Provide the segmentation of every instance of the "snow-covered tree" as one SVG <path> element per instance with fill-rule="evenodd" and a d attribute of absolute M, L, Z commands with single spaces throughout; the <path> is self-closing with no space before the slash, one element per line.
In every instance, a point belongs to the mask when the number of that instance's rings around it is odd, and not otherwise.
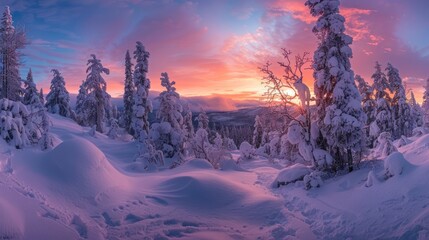
<path fill-rule="evenodd" d="M 36 84 L 34 82 L 31 69 L 30 69 L 27 75 L 27 78 L 25 82 L 25 86 L 24 93 L 23 97 L 22 102 L 26 105 L 34 104 L 34 101 L 37 101 L 41 103 L 40 101 L 40 97 L 39 93 L 36 88 Z M 37 100 L 34 98 L 37 97 Z"/>
<path fill-rule="evenodd" d="M 183 108 L 183 128 L 185 132 L 185 136 L 187 140 L 189 140 L 193 138 L 195 134 L 194 129 L 192 118 L 192 112 L 188 104 L 185 104 Z"/>
<path fill-rule="evenodd" d="M 182 163 L 184 156 L 184 147 L 185 133 L 183 129 L 183 125 L 182 106 L 180 102 L 180 95 L 176 92 L 175 83 L 174 81 L 170 81 L 168 74 L 165 72 L 161 74 L 161 84 L 165 89 L 159 96 L 160 106 L 157 112 L 157 118 L 161 124 L 168 125 L 156 134 L 157 139 L 152 139 L 155 144 L 155 146 L 158 150 L 162 150 L 165 158 L 172 158 L 176 165 Z M 165 128 L 169 128 L 167 132 Z"/>
<path fill-rule="evenodd" d="M 131 63 L 131 59 L 129 51 L 127 50 L 125 58 L 125 71 L 124 92 L 123 99 L 124 103 L 123 124 L 124 128 L 126 129 L 128 133 L 133 134 L 133 131 L 131 127 L 131 121 L 133 113 L 133 104 L 134 104 L 133 100 L 135 89 L 132 73 L 132 68 L 133 64 Z"/>
<path fill-rule="evenodd" d="M 371 76 L 374 82 L 373 87 L 375 91 L 376 111 L 376 115 L 375 120 L 371 123 L 370 128 L 370 139 L 377 139 L 381 132 L 388 132 L 392 133 L 393 127 L 392 115 L 391 111 L 391 107 L 390 105 L 391 99 L 387 91 L 391 87 L 387 79 L 386 75 L 382 72 L 380 63 L 376 62 L 375 69 L 375 73 Z"/>
<path fill-rule="evenodd" d="M 46 103 L 45 105 L 48 111 L 49 112 L 58 114 L 62 116 L 74 118 L 74 114 L 70 106 L 70 100 L 69 93 L 66 89 L 65 85 L 65 81 L 60 72 L 56 69 L 52 69 L 51 71 L 53 74 L 53 78 L 51 81 L 50 92 L 46 96 Z"/>
<path fill-rule="evenodd" d="M 205 109 L 201 109 L 201 111 L 197 117 L 197 119 L 196 119 L 198 123 L 198 129 L 201 128 L 205 129 L 208 133 L 209 131 L 209 118 L 207 114 L 204 110 Z"/>
<path fill-rule="evenodd" d="M 96 58 L 96 57 L 93 53 L 88 61 L 87 65 L 89 65 L 86 71 L 87 73 L 87 77 L 83 85 L 85 89 L 86 95 L 83 104 L 85 110 L 83 115 L 81 116 L 88 125 L 91 126 L 96 125 L 96 130 L 101 133 L 105 132 L 104 131 L 104 124 L 109 118 L 110 120 L 111 110 L 110 95 L 106 91 L 106 83 L 101 74 L 109 74 L 109 70 L 102 65 L 100 60 Z"/>
<path fill-rule="evenodd" d="M 374 139 L 373 139 L 369 137 L 370 129 L 370 124 L 375 121 L 376 114 L 375 110 L 376 103 L 373 97 L 373 89 L 360 75 L 356 75 L 355 78 L 356 83 L 357 82 L 359 91 L 362 99 L 362 107 L 364 112 L 366 116 L 365 129 L 365 135 L 367 138 L 367 145 L 368 147 L 372 147 Z"/>
<path fill-rule="evenodd" d="M 29 133 L 33 132 L 33 125 L 31 126 L 28 125 L 30 117 L 30 114 L 26 107 L 23 103 L 19 102 L 12 101 L 6 98 L 2 98 L 0 101 L 0 133 L 2 138 L 7 142 L 13 144 L 17 148 L 21 148 L 39 140 L 36 138 L 41 136 L 38 134 L 34 135 Z"/>
<path fill-rule="evenodd" d="M 42 150 L 50 150 L 54 146 L 53 142 L 53 138 L 50 132 L 50 124 L 49 117 L 45 108 L 43 108 L 39 110 L 39 114 L 41 117 L 41 132 L 42 130 L 40 141 L 39 139 L 39 144 Z"/>
<path fill-rule="evenodd" d="M 141 42 L 136 42 L 136 49 L 134 52 L 134 58 L 136 63 L 133 75 L 133 79 L 136 90 L 134 94 L 134 103 L 133 108 L 132 123 L 131 125 L 133 129 L 135 138 L 139 143 L 139 154 L 138 161 L 142 162 L 146 169 L 153 169 L 164 164 L 162 151 L 156 150 L 149 138 L 149 127 L 148 116 L 152 109 L 152 104 L 149 98 L 150 81 L 147 77 L 148 69 L 148 59 L 150 54 L 145 49 L 145 48 Z"/>
<path fill-rule="evenodd" d="M 133 78 L 136 89 L 134 96 L 134 100 L 132 122 L 132 127 L 134 130 L 134 137 L 139 140 L 140 139 L 142 140 L 147 138 L 149 132 L 149 128 L 148 115 L 152 110 L 152 104 L 149 98 L 150 81 L 147 77 L 148 69 L 148 59 L 150 55 L 145 49 L 145 48 L 141 42 L 137 42 L 136 49 L 134 52 L 134 57 L 136 61 L 135 69 L 133 74 Z"/>
<path fill-rule="evenodd" d="M 423 96 L 423 100 L 422 107 L 424 115 L 424 124 L 426 127 L 429 126 L 429 77 L 426 81 L 425 90 Z"/>
<path fill-rule="evenodd" d="M 118 133 L 119 129 L 118 120 L 114 118 L 111 118 L 110 121 L 110 128 L 107 134 L 111 139 L 116 139 L 118 137 Z"/>
<path fill-rule="evenodd" d="M 411 136 L 413 128 L 411 113 L 411 107 L 407 102 L 405 89 L 402 83 L 402 80 L 399 74 L 399 71 L 389 63 L 388 64 L 386 69 L 388 81 L 390 84 L 390 89 L 394 95 L 391 101 L 391 107 L 393 122 L 393 129 L 392 133 L 394 139 L 399 139 L 402 135 L 407 136 Z"/>
<path fill-rule="evenodd" d="M 80 125 L 87 126 L 89 126 L 87 120 L 87 116 L 91 109 L 86 107 L 85 105 L 87 102 L 85 101 L 87 97 L 87 92 L 85 87 L 85 83 L 83 80 L 80 86 L 78 94 L 76 98 L 76 103 L 75 110 L 77 121 Z"/>
<path fill-rule="evenodd" d="M 423 126 L 423 111 L 420 105 L 416 102 L 413 91 L 410 91 L 410 98 L 409 102 L 411 109 L 412 125 L 412 129 Z"/>
<path fill-rule="evenodd" d="M 365 147 L 363 127 L 365 116 L 361 104 L 361 97 L 354 81 L 354 74 L 351 68 L 350 59 L 352 56 L 352 50 L 349 45 L 351 44 L 353 39 L 345 33 L 344 18 L 339 12 L 339 0 L 307 0 L 305 4 L 309 7 L 311 14 L 318 19 L 313 30 L 319 41 L 318 47 L 314 54 L 314 61 L 313 65 L 315 82 L 314 87 L 316 101 L 318 124 L 321 134 L 321 138 L 318 142 L 321 148 L 328 151 L 335 159 L 335 169 L 341 169 L 347 166 L 350 172 L 353 168 L 353 160 L 360 160 L 361 154 Z"/>
<path fill-rule="evenodd" d="M 43 91 L 43 89 L 41 88 L 39 93 L 40 101 L 44 106 L 45 104 L 45 99 Z"/>
<path fill-rule="evenodd" d="M 22 49 L 25 45 L 25 35 L 23 31 L 15 29 L 13 25 L 12 15 L 8 6 L 7 5 L 1 19 L 0 32 L 0 56 L 1 60 L 0 77 L 0 98 L 7 98 L 14 101 L 19 101 L 21 92 L 21 80 L 19 74 L 19 49 Z"/>
<path fill-rule="evenodd" d="M 259 148 L 260 147 L 262 142 L 262 138 L 264 131 L 261 120 L 259 115 L 256 115 L 255 119 L 253 135 L 253 142 L 252 140 L 253 145 L 255 148 Z"/>

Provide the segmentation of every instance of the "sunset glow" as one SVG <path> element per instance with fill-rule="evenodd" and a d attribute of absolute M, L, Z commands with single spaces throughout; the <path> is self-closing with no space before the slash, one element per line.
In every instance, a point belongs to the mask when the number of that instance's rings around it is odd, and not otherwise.
<path fill-rule="evenodd" d="M 5 0 L 1 5 L 10 5 L 16 26 L 25 28 L 30 44 L 25 48 L 21 73 L 23 77 L 31 66 L 37 85 L 47 90 L 51 77 L 49 70 L 57 67 L 63 74 L 70 92 L 77 93 L 79 84 L 85 78 L 86 62 L 90 54 L 95 53 L 112 73 L 104 78 L 108 81 L 108 91 L 114 98 L 123 94 L 124 56 L 127 49 L 134 50 L 136 41 L 142 41 L 150 53 L 149 77 L 152 81 L 152 89 L 158 92 L 161 88 L 159 78 L 161 72 L 168 71 L 171 79 L 176 81 L 178 91 L 184 96 L 220 96 L 237 100 L 260 100 L 264 91 L 258 67 L 268 60 L 279 61 L 280 48 L 284 47 L 296 53 L 307 51 L 312 53 L 316 46 L 316 39 L 311 30 L 315 20 L 304 5 L 304 0 L 236 1 L 172 1 L 140 1 L 136 0 L 120 1 L 109 0 L 99 1 L 45 1 L 41 2 Z M 388 60 L 398 68 L 408 87 L 413 89 L 420 103 L 423 90 L 423 84 L 429 75 L 429 29 L 423 25 L 429 21 L 426 11 L 429 6 L 428 1 L 380 1 L 366 0 L 358 1 L 346 0 L 341 2 L 341 12 L 346 18 L 347 33 L 354 37 L 352 69 L 369 81 L 377 59 L 385 68 Z M 313 80 L 311 71 L 306 71 L 305 81 L 312 87 Z"/>

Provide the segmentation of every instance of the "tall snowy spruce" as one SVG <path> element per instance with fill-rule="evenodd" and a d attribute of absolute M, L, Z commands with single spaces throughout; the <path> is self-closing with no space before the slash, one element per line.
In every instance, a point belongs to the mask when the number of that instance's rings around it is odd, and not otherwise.
<path fill-rule="evenodd" d="M 411 108 L 412 124 L 412 129 L 423 126 L 423 110 L 421 106 L 416 102 L 413 91 L 410 91 L 410 98 L 409 103 Z"/>
<path fill-rule="evenodd" d="M 376 103 L 373 97 L 373 89 L 360 75 L 356 75 L 355 77 L 355 81 L 356 81 L 358 85 L 358 89 L 362 98 L 362 107 L 364 112 L 366 116 L 365 129 L 366 136 L 369 136 L 370 130 L 370 124 L 374 121 L 376 116 L 374 115 L 376 114 L 375 110 Z M 367 146 L 371 148 L 373 147 L 372 144 L 375 139 L 367 138 Z"/>
<path fill-rule="evenodd" d="M 87 93 L 85 87 L 85 83 L 83 80 L 80 86 L 78 94 L 76 98 L 76 103 L 75 107 L 76 119 L 79 124 L 84 126 L 88 126 L 88 124 L 85 117 L 90 109 L 88 109 L 84 106 L 87 95 Z"/>
<path fill-rule="evenodd" d="M 0 77 L 0 98 L 6 98 L 15 101 L 19 101 L 21 92 L 21 80 L 19 74 L 19 49 L 22 49 L 25 45 L 25 40 L 26 42 L 24 31 L 16 30 L 13 24 L 12 16 L 8 6 L 6 6 L 5 10 L 1 19 L 0 32 L 0 56 L 1 60 Z"/>
<path fill-rule="evenodd" d="M 51 81 L 50 92 L 46 96 L 46 103 L 45 105 L 48 111 L 48 112 L 58 114 L 62 116 L 74 118 L 74 113 L 70 106 L 70 100 L 69 93 L 66 89 L 65 85 L 65 81 L 60 72 L 56 69 L 52 69 L 51 71 L 53 74 L 53 78 Z"/>
<path fill-rule="evenodd" d="M 129 51 L 127 50 L 125 58 L 125 71 L 124 92 L 123 98 L 124 102 L 124 112 L 122 124 L 127 131 L 128 133 L 133 134 L 133 131 L 131 127 L 131 122 L 133 111 L 133 100 L 135 89 L 132 73 L 132 68 L 133 64 L 131 63 L 131 59 Z"/>
<path fill-rule="evenodd" d="M 26 81 L 25 82 L 25 86 L 24 93 L 22 101 L 25 105 L 30 105 L 35 103 L 33 102 L 37 99 L 33 98 L 36 96 L 38 97 L 38 101 L 41 103 L 40 99 L 39 94 L 36 88 L 36 84 L 34 82 L 32 74 L 32 70 L 30 69 L 27 75 Z"/>
<path fill-rule="evenodd" d="M 387 74 L 387 78 L 392 92 L 394 95 L 391 101 L 391 108 L 393 120 L 393 129 L 392 133 L 393 139 L 398 139 L 403 135 L 409 137 L 412 133 L 412 123 L 411 110 L 410 106 L 407 102 L 405 89 L 403 85 L 402 80 L 399 74 L 399 71 L 389 63 L 388 64 L 386 70 Z"/>
<path fill-rule="evenodd" d="M 255 119 L 253 135 L 252 141 L 253 145 L 256 149 L 260 147 L 262 143 L 263 133 L 264 135 L 264 130 L 262 124 L 262 122 L 259 115 L 256 115 Z"/>
<path fill-rule="evenodd" d="M 349 171 L 353 170 L 353 161 L 359 159 L 365 147 L 364 139 L 363 124 L 365 120 L 365 116 L 361 104 L 361 97 L 354 81 L 354 74 L 351 68 L 350 59 L 352 56 L 352 51 L 349 46 L 352 42 L 352 38 L 344 33 L 345 29 L 344 25 L 345 19 L 339 13 L 339 0 L 307 0 L 305 4 L 309 7 L 311 14 L 316 17 L 319 17 L 313 30 L 319 41 L 319 45 L 314 54 L 314 76 L 315 80 L 314 89 L 316 97 L 316 102 L 318 118 L 318 126 L 321 133 L 321 137 L 318 141 L 319 147 L 328 151 L 335 159 L 334 166 L 334 170 L 348 167 Z"/>
<path fill-rule="evenodd" d="M 392 133 L 393 127 L 392 115 L 391 110 L 390 104 L 391 100 L 389 93 L 386 91 L 390 90 L 390 85 L 385 74 L 381 69 L 381 66 L 377 61 L 375 67 L 375 72 L 372 76 L 373 82 L 373 87 L 375 91 L 376 111 L 376 116 L 375 120 L 371 123 L 370 128 L 370 139 L 375 141 L 381 133 L 386 132 Z"/>
<path fill-rule="evenodd" d="M 423 101 L 422 105 L 423 113 L 423 118 L 424 126 L 427 127 L 429 126 L 429 77 L 426 81 L 425 90 L 423 96 Z"/>
<path fill-rule="evenodd" d="M 133 129 L 135 138 L 139 143 L 139 155 L 138 160 L 143 164 L 143 168 L 148 171 L 152 170 L 161 165 L 164 165 L 162 151 L 156 150 L 149 138 L 149 127 L 148 116 L 152 109 L 152 104 L 149 98 L 150 81 L 147 77 L 148 69 L 148 59 L 150 55 L 148 51 L 146 51 L 144 46 L 139 40 L 136 44 L 136 49 L 134 52 L 134 58 L 136 61 L 135 70 L 134 68 L 133 78 L 136 89 L 134 96 L 133 112 L 131 125 Z"/>
<path fill-rule="evenodd" d="M 159 96 L 160 106 L 157 112 L 157 118 L 159 123 L 152 124 L 151 135 L 151 139 L 154 143 L 156 148 L 162 151 L 165 158 L 171 158 L 174 166 L 180 164 L 184 158 L 184 147 L 185 133 L 183 129 L 183 125 L 182 106 L 180 102 L 180 95 L 176 92 L 175 83 L 174 81 L 170 81 L 168 74 L 165 72 L 161 74 L 161 84 L 165 89 Z"/>
<path fill-rule="evenodd" d="M 110 113 L 111 109 L 110 96 L 106 91 L 106 83 L 101 74 L 109 74 L 109 69 L 105 68 L 101 63 L 101 60 L 97 59 L 93 53 L 87 63 L 88 67 L 86 71 L 87 73 L 87 78 L 83 84 L 85 95 L 86 95 L 82 103 L 84 111 L 81 117 L 85 123 L 89 126 L 96 126 L 96 131 L 103 133 L 104 131 L 104 123 L 110 119 Z"/>
<path fill-rule="evenodd" d="M 201 109 L 201 111 L 197 117 L 197 119 L 196 119 L 198 123 L 198 129 L 203 128 L 201 129 L 205 129 L 208 133 L 209 131 L 209 118 L 207 114 L 204 110 L 205 109 Z"/>

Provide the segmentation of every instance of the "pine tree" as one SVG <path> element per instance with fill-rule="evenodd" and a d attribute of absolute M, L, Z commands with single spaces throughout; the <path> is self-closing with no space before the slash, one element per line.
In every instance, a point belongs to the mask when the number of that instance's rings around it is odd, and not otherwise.
<path fill-rule="evenodd" d="M 86 121 L 86 117 L 87 113 L 90 109 L 85 108 L 85 99 L 87 98 L 87 94 L 84 81 L 82 81 L 81 85 L 80 85 L 78 94 L 76 98 L 76 104 L 75 109 L 77 121 L 80 125 L 87 126 L 88 126 L 88 123 Z"/>
<path fill-rule="evenodd" d="M 253 135 L 253 142 L 252 140 L 253 145 L 256 149 L 260 147 L 262 142 L 262 139 L 264 131 L 261 120 L 259 115 L 256 115 L 255 119 Z"/>
<path fill-rule="evenodd" d="M 318 118 L 318 126 L 321 132 L 321 138 L 318 142 L 320 147 L 327 150 L 335 158 L 335 167 L 340 169 L 347 166 L 350 172 L 353 168 L 353 160 L 360 158 L 361 154 L 364 149 L 364 143 L 363 124 L 365 117 L 361 105 L 361 98 L 354 82 L 354 74 L 351 68 L 350 59 L 352 56 L 352 51 L 349 45 L 352 43 L 352 38 L 345 34 L 344 17 L 339 14 L 339 0 L 307 0 L 305 4 L 309 7 L 312 16 L 319 17 L 313 30 L 319 41 L 319 45 L 314 54 L 314 76 L 316 80 L 314 87 Z"/>
<path fill-rule="evenodd" d="M 0 79 L 0 87 L 1 91 L 0 94 L 0 98 L 7 98 L 14 101 L 19 101 L 21 92 L 21 80 L 19 74 L 19 49 L 22 49 L 25 45 L 25 35 L 23 31 L 17 30 L 15 29 L 9 7 L 7 5 L 1 19 L 0 32 L 0 56 L 1 60 Z"/>
<path fill-rule="evenodd" d="M 175 83 L 174 81 L 170 81 L 168 74 L 165 72 L 161 74 L 161 85 L 166 89 L 159 94 L 160 106 L 157 112 L 157 119 L 160 121 L 162 128 L 158 130 L 153 129 L 158 132 L 155 134 L 158 138 L 154 140 L 156 148 L 163 151 L 164 158 L 174 158 L 175 165 L 179 164 L 183 161 L 184 155 L 184 146 L 185 134 L 183 128 L 182 106 L 180 103 L 180 95 L 176 92 Z"/>
<path fill-rule="evenodd" d="M 44 106 L 45 103 L 45 97 L 44 96 L 43 89 L 41 88 L 39 93 L 40 101 Z"/>
<path fill-rule="evenodd" d="M 383 132 L 387 132 L 392 133 L 393 127 L 391 109 L 390 105 L 391 99 L 387 91 L 391 87 L 387 79 L 386 75 L 382 72 L 380 64 L 377 61 L 375 66 L 376 72 L 372 75 L 373 83 L 373 87 L 375 91 L 376 111 L 376 115 L 375 120 L 371 123 L 370 130 L 370 138 L 374 140 L 378 138 L 379 135 Z"/>
<path fill-rule="evenodd" d="M 73 113 L 70 104 L 70 99 L 69 94 L 65 86 L 65 81 L 60 72 L 56 69 L 52 69 L 51 71 L 53 74 L 53 78 L 51 81 L 50 91 L 46 97 L 46 103 L 45 105 L 48 111 L 48 112 L 58 114 L 65 117 L 73 117 Z"/>
<path fill-rule="evenodd" d="M 423 126 L 423 111 L 420 105 L 416 102 L 413 91 L 410 91 L 410 99 L 409 103 L 411 107 L 412 125 L 412 129 Z"/>
<path fill-rule="evenodd" d="M 197 118 L 198 124 L 198 129 L 201 128 L 205 129 L 208 133 L 209 131 L 209 118 L 207 114 L 204 110 L 205 109 L 201 109 L 201 111 Z"/>
<path fill-rule="evenodd" d="M 376 104 L 374 99 L 373 98 L 373 89 L 360 75 L 356 75 L 354 80 L 358 83 L 358 87 L 360 94 L 362 98 L 362 107 L 364 112 L 366 116 L 365 129 L 366 136 L 368 137 L 367 142 L 367 146 L 372 148 L 373 142 L 376 138 L 373 139 L 369 137 L 370 128 L 370 124 L 374 121 L 375 121 L 375 113 L 376 115 L 375 108 Z"/>
<path fill-rule="evenodd" d="M 398 70 L 389 63 L 386 69 L 388 81 L 390 84 L 390 89 L 394 95 L 391 102 L 391 106 L 393 121 L 393 138 L 396 139 L 400 138 L 402 135 L 407 136 L 411 136 L 412 132 L 412 128 L 411 109 L 407 102 L 405 90 Z"/>
<path fill-rule="evenodd" d="M 40 99 L 39 94 L 36 88 L 36 84 L 34 82 L 31 69 L 30 69 L 27 75 L 27 78 L 25 82 L 25 86 L 24 93 L 23 97 L 22 102 L 26 105 L 34 104 L 35 101 L 37 101 L 40 103 L 41 103 Z M 34 98 L 37 97 L 37 99 Z"/>
<path fill-rule="evenodd" d="M 150 170 L 164 164 L 162 151 L 156 150 L 149 138 L 149 127 L 148 116 L 152 109 L 152 104 L 149 98 L 150 81 L 146 76 L 148 72 L 148 59 L 150 55 L 145 49 L 144 45 L 140 42 L 136 42 L 136 49 L 134 52 L 134 58 L 136 63 L 133 75 L 133 79 L 136 90 L 134 94 L 134 100 L 132 120 L 132 127 L 134 131 L 134 137 L 139 143 L 139 156 L 137 160 L 142 163 L 145 170 Z"/>
<path fill-rule="evenodd" d="M 424 126 L 428 127 L 429 125 L 429 77 L 426 81 L 425 91 L 424 91 L 422 107 L 424 116 L 423 120 L 424 124 Z"/>
<path fill-rule="evenodd" d="M 98 132 L 103 133 L 104 131 L 104 122 L 110 119 L 110 113 L 111 109 L 110 96 L 106 91 L 106 83 L 104 79 L 101 74 L 109 74 L 109 69 L 103 67 L 100 60 L 96 58 L 96 57 L 93 53 L 88 61 L 87 65 L 89 65 L 86 72 L 88 74 L 85 82 L 83 85 L 85 89 L 86 95 L 83 105 L 85 110 L 90 110 L 90 112 L 88 111 L 83 115 L 84 121 L 91 126 L 95 125 Z"/>
<path fill-rule="evenodd" d="M 183 117 L 184 127 L 183 127 L 185 132 L 186 140 L 187 141 L 193 138 L 195 134 L 192 119 L 192 112 L 188 104 L 187 103 L 184 107 L 183 114 L 184 112 Z"/>
<path fill-rule="evenodd" d="M 124 93 L 123 97 L 124 103 L 124 109 L 123 122 L 124 128 L 129 132 L 127 133 L 133 134 L 133 131 L 131 127 L 131 121 L 133 113 L 133 97 L 135 90 L 132 73 L 132 68 L 133 64 L 131 62 L 131 58 L 128 50 L 127 50 L 125 58 L 125 74 Z"/>
<path fill-rule="evenodd" d="M 146 76 L 148 72 L 148 59 L 150 55 L 145 49 L 145 48 L 141 42 L 137 42 L 136 49 L 134 52 L 134 57 L 136 61 L 135 69 L 133 74 L 133 78 L 136 89 L 134 96 L 134 100 L 132 122 L 132 127 L 134 130 L 134 137 L 140 141 L 144 141 L 147 137 L 149 132 L 149 128 L 148 115 L 152 110 L 152 104 L 149 98 L 150 80 Z"/>

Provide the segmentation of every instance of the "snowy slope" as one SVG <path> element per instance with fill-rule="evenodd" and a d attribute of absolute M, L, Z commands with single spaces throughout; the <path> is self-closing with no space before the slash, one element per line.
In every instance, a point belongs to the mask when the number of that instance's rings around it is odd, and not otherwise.
<path fill-rule="evenodd" d="M 52 130 L 56 140 L 56 148 L 47 152 L 42 152 L 37 148 L 17 150 L 0 141 L 0 239 L 311 239 L 371 239 L 384 238 L 429 239 L 429 191 L 427 187 L 429 180 L 429 135 L 425 135 L 400 149 L 410 164 L 401 174 L 384 180 L 383 160 L 373 160 L 362 163 L 360 169 L 348 175 L 336 177 L 325 182 L 321 188 L 305 191 L 301 181 L 276 189 L 270 186 L 283 167 L 283 161 L 273 162 L 263 158 L 242 162 L 238 168 L 232 167 L 223 171 L 215 170 L 204 160 L 193 159 L 178 168 L 149 174 L 136 172 L 133 161 L 137 152 L 136 145 L 127 139 L 112 140 L 98 133 L 95 138 L 86 133 L 90 130 L 77 125 L 71 120 L 50 114 L 53 125 Z M 372 187 L 365 187 L 367 176 L 371 170 L 375 176 Z M 233 158 L 238 159 L 239 152 L 233 152 Z M 10 158 L 12 170 L 7 165 Z"/>

